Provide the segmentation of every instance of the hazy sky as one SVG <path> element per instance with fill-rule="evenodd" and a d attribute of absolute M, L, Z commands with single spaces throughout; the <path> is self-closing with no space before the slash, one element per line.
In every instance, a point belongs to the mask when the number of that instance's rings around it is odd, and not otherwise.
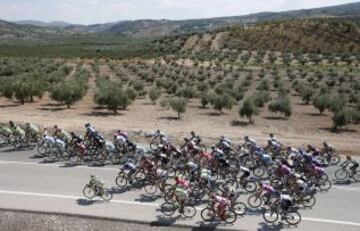
<path fill-rule="evenodd" d="M 358 1 L 352 0 L 251 0 L 253 1 L 245 0 L 0 0 L 0 19 L 12 21 L 29 19 L 45 21 L 47 22 L 57 20 L 65 21 L 73 23 L 89 24 L 110 22 L 123 20 L 142 19 L 180 19 L 201 18 L 225 16 L 234 16 L 241 15 L 263 11 L 278 11 L 326 6 L 348 3 Z"/>

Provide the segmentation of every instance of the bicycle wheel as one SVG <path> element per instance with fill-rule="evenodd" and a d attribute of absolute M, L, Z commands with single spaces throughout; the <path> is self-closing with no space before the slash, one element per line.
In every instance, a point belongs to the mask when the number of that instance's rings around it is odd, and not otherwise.
<path fill-rule="evenodd" d="M 312 195 L 307 195 L 301 198 L 301 202 L 304 207 L 310 208 L 314 206 L 316 202 L 316 198 Z"/>
<path fill-rule="evenodd" d="M 338 169 L 335 173 L 335 176 L 337 180 L 345 180 L 348 176 L 348 172 L 345 170 L 341 168 L 342 169 Z"/>
<path fill-rule="evenodd" d="M 117 185 L 118 186 L 121 188 L 125 187 L 126 186 L 128 182 L 125 176 L 125 175 L 122 174 L 122 175 L 117 176 L 115 180 L 115 182 Z"/>
<path fill-rule="evenodd" d="M 161 207 L 161 211 L 164 215 L 169 216 L 173 215 L 175 213 L 176 209 L 175 205 L 171 203 L 167 202 L 166 202 L 162 204 Z"/>
<path fill-rule="evenodd" d="M 232 180 L 229 180 L 224 184 L 231 189 L 237 189 L 238 187 L 238 183 L 236 181 Z"/>
<path fill-rule="evenodd" d="M 329 178 L 327 174 L 325 173 L 321 175 L 319 179 L 320 182 L 324 182 L 328 180 Z"/>
<path fill-rule="evenodd" d="M 118 155 L 116 154 L 114 154 L 110 156 L 110 160 L 113 165 L 118 164 L 120 161 L 120 159 Z"/>
<path fill-rule="evenodd" d="M 341 160 L 339 156 L 337 155 L 332 155 L 330 161 L 331 165 L 337 165 L 340 161 Z"/>
<path fill-rule="evenodd" d="M 79 155 L 76 155 L 72 156 L 69 158 L 71 163 L 76 164 L 80 163 L 81 159 Z"/>
<path fill-rule="evenodd" d="M 359 182 L 360 180 L 360 171 L 358 171 L 352 174 L 354 175 L 352 176 L 355 181 Z"/>
<path fill-rule="evenodd" d="M 38 145 L 37 150 L 40 155 L 45 155 L 48 151 L 48 147 L 47 149 L 46 145 L 43 144 L 39 146 Z"/>
<path fill-rule="evenodd" d="M 264 176 L 265 172 L 264 168 L 262 167 L 258 167 L 254 169 L 253 172 L 254 176 L 259 177 L 257 178 L 262 178 Z"/>
<path fill-rule="evenodd" d="M 248 168 L 249 168 L 253 167 L 255 163 L 254 164 L 254 160 L 249 157 L 246 157 L 243 161 L 243 165 Z"/>
<path fill-rule="evenodd" d="M 236 221 L 237 217 L 236 213 L 234 211 L 228 210 L 226 213 L 226 217 L 225 222 L 228 224 L 232 224 Z"/>
<path fill-rule="evenodd" d="M 237 215 L 241 216 L 245 214 L 247 209 L 247 207 L 244 203 L 240 202 L 236 203 L 233 206 L 233 210 L 235 213 Z"/>
<path fill-rule="evenodd" d="M 332 186 L 332 184 L 330 180 L 326 180 L 328 181 L 319 182 L 319 188 L 324 191 L 328 191 Z"/>
<path fill-rule="evenodd" d="M 107 189 L 104 189 L 103 193 L 101 194 L 101 198 L 105 201 L 109 201 L 113 198 L 113 194 Z"/>
<path fill-rule="evenodd" d="M 209 222 L 214 220 L 215 218 L 215 213 L 212 209 L 208 208 L 204 208 L 201 212 L 201 217 L 205 222 Z"/>
<path fill-rule="evenodd" d="M 183 211 L 183 215 L 187 218 L 191 218 L 195 216 L 196 214 L 196 208 L 193 206 L 185 206 Z"/>
<path fill-rule="evenodd" d="M 251 193 L 255 192 L 257 188 L 257 184 L 256 183 L 252 181 L 248 181 L 244 186 L 244 188 L 247 192 Z"/>
<path fill-rule="evenodd" d="M 146 178 L 146 176 L 144 172 L 143 171 L 139 171 L 135 173 L 135 179 L 140 182 L 145 182 Z"/>
<path fill-rule="evenodd" d="M 117 158 L 119 158 L 119 163 L 122 165 L 126 163 L 126 161 L 127 163 L 129 158 L 125 155 L 122 156 Z"/>
<path fill-rule="evenodd" d="M 157 186 L 156 184 L 149 184 L 145 186 L 144 189 L 146 192 L 147 193 L 151 195 L 155 195 L 157 192 L 158 187 Z"/>
<path fill-rule="evenodd" d="M 261 198 L 254 195 L 253 195 L 249 197 L 247 201 L 250 207 L 255 208 L 256 208 L 260 207 L 262 203 L 262 199 Z"/>
<path fill-rule="evenodd" d="M 277 211 L 270 209 L 271 210 L 267 210 L 263 212 L 263 219 L 268 223 L 273 223 L 277 221 L 279 216 Z"/>
<path fill-rule="evenodd" d="M 83 194 L 87 199 L 91 199 L 95 197 L 95 192 L 91 187 L 87 186 L 85 186 L 85 188 L 83 190 Z"/>
<path fill-rule="evenodd" d="M 298 212 L 294 211 L 295 212 L 290 212 L 284 215 L 286 216 L 284 217 L 286 221 L 289 225 L 295 225 L 299 224 L 301 220 L 301 216 Z"/>

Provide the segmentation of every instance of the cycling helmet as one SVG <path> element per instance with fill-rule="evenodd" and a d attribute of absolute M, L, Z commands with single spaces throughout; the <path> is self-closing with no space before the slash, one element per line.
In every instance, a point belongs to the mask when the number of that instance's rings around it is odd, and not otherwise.
<path fill-rule="evenodd" d="M 85 126 L 86 128 L 91 126 L 91 124 L 90 123 L 86 123 Z"/>

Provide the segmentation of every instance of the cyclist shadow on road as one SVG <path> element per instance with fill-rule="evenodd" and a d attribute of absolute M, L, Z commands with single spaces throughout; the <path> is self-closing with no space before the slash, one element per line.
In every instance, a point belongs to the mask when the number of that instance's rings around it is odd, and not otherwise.
<path fill-rule="evenodd" d="M 122 188 L 116 187 L 114 187 L 110 188 L 110 192 L 113 194 L 120 194 L 128 192 L 132 190 L 133 188 L 130 186 L 126 186 Z"/>
<path fill-rule="evenodd" d="M 95 204 L 97 204 L 108 203 L 102 200 L 90 200 L 82 198 L 80 198 L 76 200 L 76 203 L 81 206 L 89 206 Z"/>
<path fill-rule="evenodd" d="M 170 226 L 174 224 L 181 216 L 179 215 L 175 217 L 173 217 L 157 215 L 156 217 L 157 219 L 156 221 L 152 221 L 150 224 L 151 228 L 152 227 Z"/>
<path fill-rule="evenodd" d="M 223 223 L 220 221 L 215 221 L 217 220 L 210 222 L 199 221 L 195 223 L 199 225 L 198 227 L 194 227 L 190 230 L 195 231 L 199 231 L 204 230 L 209 231 L 221 229 L 226 228 L 228 228 L 234 225 L 230 225 Z"/>
<path fill-rule="evenodd" d="M 285 225 L 283 224 L 285 223 L 269 224 L 265 223 L 267 222 L 263 222 L 259 223 L 260 227 L 256 230 L 259 231 L 276 231 L 286 228 L 291 228 L 291 226 Z M 297 226 L 293 226 L 294 230 L 296 227 Z"/>
<path fill-rule="evenodd" d="M 141 193 L 140 198 L 136 198 L 135 201 L 142 202 L 153 202 L 161 198 L 161 196 L 157 195 L 152 196 L 150 195 L 142 194 Z"/>
<path fill-rule="evenodd" d="M 349 185 L 353 183 L 352 180 L 348 179 L 344 179 L 346 180 L 333 180 L 333 184 L 336 185 Z"/>

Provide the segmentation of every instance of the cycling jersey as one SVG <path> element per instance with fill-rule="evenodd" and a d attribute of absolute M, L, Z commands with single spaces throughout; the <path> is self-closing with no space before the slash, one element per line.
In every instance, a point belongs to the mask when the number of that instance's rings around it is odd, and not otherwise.
<path fill-rule="evenodd" d="M 160 180 L 164 181 L 168 178 L 168 174 L 166 170 L 160 169 L 158 169 L 156 170 L 157 176 Z"/>
<path fill-rule="evenodd" d="M 189 194 L 188 196 L 188 191 L 185 189 L 181 187 L 176 187 L 175 191 L 175 195 L 179 198 L 181 199 L 185 199 L 188 198 Z"/>
<path fill-rule="evenodd" d="M 128 162 L 126 164 L 125 162 L 124 169 L 127 170 L 135 170 L 136 168 L 135 164 Z"/>
<path fill-rule="evenodd" d="M 210 177 L 211 171 L 207 169 L 201 169 L 200 174 L 201 179 L 206 179 L 207 181 Z"/>

